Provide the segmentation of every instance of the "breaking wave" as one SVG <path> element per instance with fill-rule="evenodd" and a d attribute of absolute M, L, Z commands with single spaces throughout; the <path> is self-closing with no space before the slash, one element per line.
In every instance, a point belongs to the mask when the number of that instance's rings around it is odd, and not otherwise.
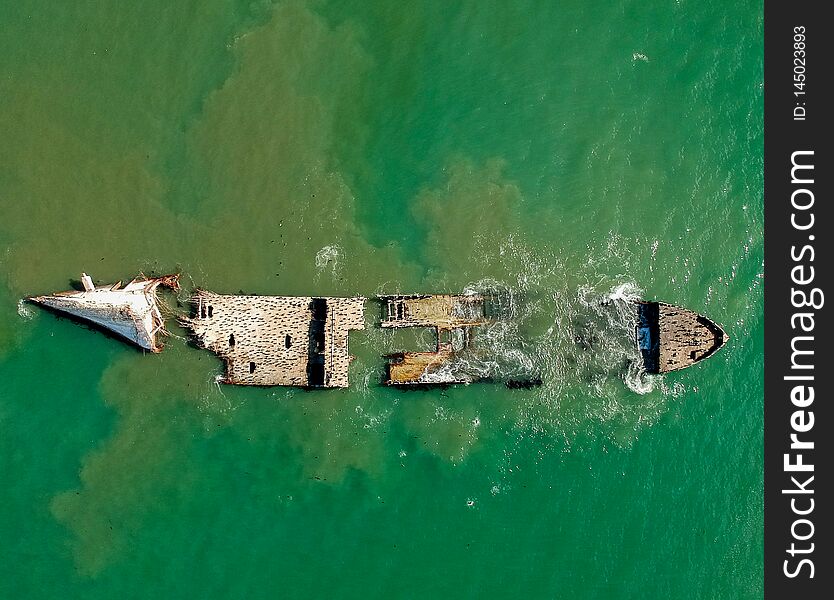
<path fill-rule="evenodd" d="M 476 329 L 474 350 L 462 351 L 435 373 L 426 375 L 426 383 L 441 382 L 451 377 L 470 381 L 479 380 L 544 382 L 552 394 L 569 386 L 586 385 L 598 396 L 604 395 L 607 384 L 612 379 L 621 379 L 630 390 L 638 394 L 647 394 L 655 388 L 656 377 L 646 374 L 634 338 L 636 319 L 634 303 L 640 296 L 641 289 L 632 281 L 620 284 L 601 294 L 588 285 L 581 286 L 573 297 L 541 296 L 535 293 L 519 294 L 509 286 L 492 279 L 485 279 L 464 287 L 464 294 L 480 294 L 488 298 L 488 313 L 496 321 Z M 534 332 L 543 330 L 541 334 L 530 336 Z"/>
<path fill-rule="evenodd" d="M 34 318 L 35 312 L 32 308 L 26 301 L 21 299 L 17 304 L 17 312 L 20 317 L 25 320 L 30 320 Z"/>

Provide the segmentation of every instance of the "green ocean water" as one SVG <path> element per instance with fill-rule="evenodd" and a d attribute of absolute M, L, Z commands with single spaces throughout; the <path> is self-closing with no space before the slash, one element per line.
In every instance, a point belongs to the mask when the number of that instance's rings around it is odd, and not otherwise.
<path fill-rule="evenodd" d="M 757 598 L 763 595 L 762 2 L 675 1 L 461 2 L 310 1 L 0 2 L 0 492 L 0 598 Z M 502 355 L 499 369 L 518 361 L 541 373 L 545 385 L 528 391 L 487 384 L 408 392 L 382 388 L 383 353 L 426 341 L 380 331 L 369 303 L 366 332 L 351 333 L 351 389 L 328 391 L 219 387 L 220 360 L 188 345 L 174 324 L 165 352 L 153 356 L 18 301 L 27 295 L 65 289 L 84 270 L 101 283 L 180 270 L 185 284 L 222 292 L 328 295 L 499 289 L 513 297 L 514 322 L 484 341 Z M 708 315 L 727 329 L 731 342 L 710 360 L 680 373 L 648 379 L 623 366 L 630 349 L 626 322 L 598 301 L 633 294 L 678 304 Z M 588 327 L 599 341 L 589 350 L 573 340 Z"/>

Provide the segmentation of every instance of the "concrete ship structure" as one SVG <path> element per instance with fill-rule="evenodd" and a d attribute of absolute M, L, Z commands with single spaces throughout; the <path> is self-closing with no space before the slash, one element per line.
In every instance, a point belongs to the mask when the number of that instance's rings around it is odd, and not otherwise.
<path fill-rule="evenodd" d="M 412 385 L 470 383 L 478 378 L 473 374 L 454 368 L 454 360 L 460 353 L 474 350 L 473 328 L 489 323 L 486 299 L 480 295 L 399 295 L 378 297 L 383 304 L 383 319 L 381 323 L 382 328 L 427 327 L 434 329 L 436 344 L 434 352 L 400 352 L 388 355 L 387 375 L 385 383 L 389 385 Z"/>
<path fill-rule="evenodd" d="M 348 351 L 349 331 L 365 329 L 363 297 L 223 295 L 197 289 L 191 298 L 191 315 L 179 317 L 180 324 L 189 331 L 193 343 L 218 355 L 225 363 L 224 383 L 263 386 L 295 386 L 309 388 L 348 388 L 348 369 L 352 359 Z M 395 386 L 443 385 L 475 382 L 482 376 L 466 367 L 466 359 L 480 356 L 475 342 L 478 328 L 503 318 L 488 296 L 477 294 L 415 294 L 378 296 L 382 311 L 379 326 L 383 328 L 433 328 L 436 342 L 433 352 L 402 351 L 387 355 L 385 384 Z M 160 285 L 178 290 L 178 274 L 155 278 L 137 277 L 123 287 L 119 283 L 97 287 L 87 275 L 82 273 L 83 290 L 73 290 L 28 298 L 34 302 L 112 333 L 147 351 L 158 352 L 163 348 L 157 336 L 167 333 L 157 289 Z M 689 310 L 661 302 L 637 301 L 635 339 L 645 372 L 660 374 L 687 368 L 713 355 L 727 343 L 728 336 L 716 322 Z M 541 384 L 540 378 L 505 383 L 513 389 Z"/>
<path fill-rule="evenodd" d="M 645 370 L 650 373 L 665 373 L 682 369 L 695 364 L 717 352 L 729 339 L 724 330 L 713 321 L 692 311 L 661 302 L 639 301 L 637 305 L 637 341 L 642 357 Z"/>
<path fill-rule="evenodd" d="M 223 295 L 199 290 L 192 298 L 193 315 L 180 319 L 199 346 L 210 350 L 225 360 L 226 368 L 224 383 L 267 386 L 278 385 L 318 388 L 348 387 L 348 368 L 351 358 L 348 352 L 348 331 L 364 329 L 364 298 L 300 297 L 278 296 Z"/>
<path fill-rule="evenodd" d="M 31 301 L 55 311 L 94 325 L 127 340 L 141 348 L 155 353 L 161 351 L 162 345 L 156 337 L 161 334 L 165 335 L 164 321 L 156 291 L 160 285 L 178 290 L 178 274 L 148 279 L 141 275 L 122 287 L 121 282 L 102 286 L 95 286 L 91 277 L 82 272 L 81 281 L 84 291 L 74 290 L 27 298 Z"/>

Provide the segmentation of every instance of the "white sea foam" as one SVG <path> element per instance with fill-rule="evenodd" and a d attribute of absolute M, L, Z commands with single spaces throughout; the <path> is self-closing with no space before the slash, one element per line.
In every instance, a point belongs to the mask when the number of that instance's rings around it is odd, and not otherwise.
<path fill-rule="evenodd" d="M 338 270 L 340 266 L 340 260 L 343 253 L 341 247 L 335 244 L 322 247 L 316 254 L 315 259 L 315 263 L 318 275 L 321 275 L 324 270 L 329 268 L 334 278 L 338 276 Z"/>
<path fill-rule="evenodd" d="M 35 315 L 35 310 L 34 312 L 33 307 L 24 300 L 20 299 L 17 304 L 17 312 L 20 317 L 25 320 L 28 321 L 33 319 Z"/>
<path fill-rule="evenodd" d="M 628 302 L 632 302 L 638 300 L 642 293 L 641 288 L 634 282 L 626 282 L 613 287 L 608 296 L 610 300 L 615 301 L 620 300 Z"/>
<path fill-rule="evenodd" d="M 479 294 L 489 297 L 489 311 L 497 320 L 474 329 L 474 351 L 463 351 L 443 366 L 440 371 L 423 379 L 427 383 L 455 380 L 470 381 L 486 378 L 499 382 L 511 380 L 542 380 L 536 388 L 511 393 L 512 402 L 507 405 L 505 416 L 512 420 L 520 436 L 542 436 L 542 443 L 554 450 L 569 451 L 578 433 L 602 422 L 615 445 L 629 445 L 639 431 L 655 422 L 682 389 L 664 386 L 664 376 L 646 374 L 635 339 L 636 315 L 635 302 L 644 295 L 640 285 L 629 276 L 639 242 L 612 231 L 580 256 L 565 256 L 547 250 L 531 248 L 512 236 L 496 242 L 497 251 L 477 258 L 479 270 L 502 274 L 470 282 L 461 290 L 466 294 Z M 384 339 L 372 341 L 375 349 L 383 347 L 390 351 L 407 349 L 391 347 L 391 331 L 375 328 L 368 335 Z M 648 248 L 656 240 L 650 239 L 640 242 Z M 442 410 L 434 419 L 447 420 Z M 444 282 L 434 282 L 436 288 Z"/>
<path fill-rule="evenodd" d="M 377 414 L 366 412 L 364 408 L 360 405 L 356 405 L 355 410 L 358 417 L 363 423 L 363 428 L 368 429 L 372 429 L 384 424 L 389 420 L 392 411 L 390 409 L 381 411 Z"/>

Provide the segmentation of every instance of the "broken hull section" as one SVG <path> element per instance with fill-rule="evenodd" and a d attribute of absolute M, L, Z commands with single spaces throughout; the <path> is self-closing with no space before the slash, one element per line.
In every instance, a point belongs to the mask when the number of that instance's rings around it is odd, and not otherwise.
<path fill-rule="evenodd" d="M 448 347 L 441 347 L 435 352 L 401 352 L 388 355 L 388 359 L 386 384 L 396 386 L 421 385 L 419 386 L 435 385 L 462 384 L 471 383 L 478 380 L 477 376 L 455 367 L 458 354 Z"/>
<path fill-rule="evenodd" d="M 167 335 L 156 290 L 160 285 L 178 290 L 178 274 L 154 278 L 137 277 L 123 287 L 118 283 L 96 287 L 89 276 L 82 273 L 83 291 L 72 290 L 27 298 L 32 302 L 84 322 L 90 323 L 136 345 L 141 348 L 155 353 L 161 351 L 163 346 L 157 338 L 160 334 Z"/>
<path fill-rule="evenodd" d="M 189 330 L 196 345 L 216 353 L 225 362 L 226 372 L 222 382 L 229 384 L 263 386 L 292 386 L 314 388 L 343 388 L 348 386 L 348 368 L 352 358 L 348 352 L 348 331 L 364 329 L 364 297 L 351 298 L 223 295 L 205 291 L 197 291 L 192 298 L 192 316 L 181 319 L 181 324 Z"/>
<path fill-rule="evenodd" d="M 383 306 L 381 328 L 425 327 L 433 329 L 436 337 L 436 349 L 432 352 L 400 352 L 388 355 L 385 384 L 392 386 L 424 386 L 469 383 L 479 380 L 480 375 L 465 369 L 465 357 L 474 353 L 473 332 L 475 328 L 491 322 L 488 298 L 477 294 L 457 295 L 444 294 L 436 295 L 411 295 L 379 296 Z"/>
<path fill-rule="evenodd" d="M 709 319 L 690 310 L 660 302 L 638 301 L 637 306 L 637 316 L 636 335 L 637 345 L 642 357 L 644 369 L 649 373 L 660 374 L 678 370 L 691 366 L 711 356 L 725 345 L 729 337 L 721 327 Z"/>

